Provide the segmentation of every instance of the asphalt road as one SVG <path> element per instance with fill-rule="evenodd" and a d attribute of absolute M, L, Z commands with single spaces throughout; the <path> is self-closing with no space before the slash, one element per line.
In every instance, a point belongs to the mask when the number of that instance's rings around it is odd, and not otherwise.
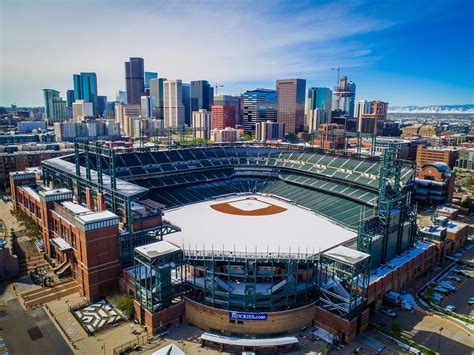
<path fill-rule="evenodd" d="M 55 354 L 68 355 L 73 353 L 61 335 L 48 316 L 42 308 L 26 311 L 21 307 L 17 298 L 7 301 L 6 306 L 0 306 L 0 331 L 2 334 L 6 345 L 10 354 L 16 354 L 20 355 L 27 354 Z"/>

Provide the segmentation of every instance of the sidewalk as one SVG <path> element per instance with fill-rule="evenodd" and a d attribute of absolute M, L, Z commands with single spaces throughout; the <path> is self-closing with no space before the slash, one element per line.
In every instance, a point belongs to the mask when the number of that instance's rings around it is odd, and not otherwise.
<path fill-rule="evenodd" d="M 136 339 L 136 335 L 131 333 L 131 325 L 134 324 L 134 329 L 141 330 L 141 327 L 129 321 L 119 323 L 119 325 L 97 333 L 93 336 L 89 336 L 69 310 L 69 305 L 73 305 L 82 302 L 84 298 L 77 293 L 76 294 L 65 297 L 60 300 L 50 302 L 46 304 L 47 313 L 53 320 L 53 322 L 70 345 L 75 354 L 113 354 L 114 348 L 132 340 Z M 68 333 L 66 338 L 64 332 Z M 105 343 L 105 352 L 103 347 Z"/>

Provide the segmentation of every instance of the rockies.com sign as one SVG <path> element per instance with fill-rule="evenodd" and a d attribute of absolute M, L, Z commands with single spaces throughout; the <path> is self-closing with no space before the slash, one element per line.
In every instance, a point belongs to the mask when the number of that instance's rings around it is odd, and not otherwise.
<path fill-rule="evenodd" d="M 260 320 L 267 320 L 269 314 L 265 313 L 257 313 L 237 312 L 229 312 L 229 319 L 234 320 L 241 320 L 241 321 L 245 320 L 249 321 Z"/>

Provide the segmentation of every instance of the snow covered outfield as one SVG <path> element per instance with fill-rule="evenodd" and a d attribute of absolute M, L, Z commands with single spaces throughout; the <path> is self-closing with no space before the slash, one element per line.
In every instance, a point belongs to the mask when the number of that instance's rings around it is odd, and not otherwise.
<path fill-rule="evenodd" d="M 167 235 L 163 239 L 187 250 L 187 249 L 246 252 L 271 253 L 298 253 L 317 253 L 322 252 L 356 237 L 356 233 L 345 228 L 313 212 L 281 200 L 267 196 L 255 195 L 248 195 L 244 196 L 234 196 L 223 199 L 201 202 L 166 211 L 164 217 L 181 228 L 183 232 Z M 287 210 L 276 214 L 268 215 L 238 215 L 220 212 L 213 209 L 211 205 L 226 202 L 233 206 L 249 212 L 253 207 L 256 211 L 269 205 L 279 206 Z M 253 204 L 250 199 L 244 203 L 239 202 L 250 197 L 256 199 Z"/>

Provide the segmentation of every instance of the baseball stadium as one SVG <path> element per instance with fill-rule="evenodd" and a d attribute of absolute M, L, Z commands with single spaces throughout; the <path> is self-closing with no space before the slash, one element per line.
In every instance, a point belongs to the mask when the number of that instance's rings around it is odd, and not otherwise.
<path fill-rule="evenodd" d="M 135 297 L 135 318 L 153 334 L 158 334 L 184 321 L 204 330 L 203 343 L 223 349 L 254 349 L 260 346 L 275 350 L 290 349 L 294 344 L 288 335 L 304 327 L 318 325 L 348 343 L 367 327 L 370 310 L 380 303 L 384 292 L 398 288 L 435 263 L 434 245 L 418 241 L 415 204 L 411 203 L 414 184 L 414 166 L 400 159 L 397 145 L 391 146 L 381 154 L 343 151 L 331 152 L 308 147 L 290 146 L 237 145 L 167 148 L 113 148 L 97 143 L 77 144 L 73 155 L 43 161 L 41 180 L 20 172 L 11 175 L 12 195 L 16 208 L 31 210 L 30 201 L 37 200 L 38 209 L 62 216 L 61 222 L 74 219 L 88 253 L 85 258 L 73 233 L 62 235 L 55 230 L 55 222 L 42 227 L 46 254 L 69 265 L 69 271 L 79 283 L 85 297 L 91 301 L 102 297 L 110 289 L 116 288 Z M 107 238 L 109 249 L 96 242 L 97 235 Z M 257 337 L 269 340 L 258 345 L 251 341 Z M 71 204 L 80 205 L 83 209 L 71 208 Z M 118 263 L 119 267 L 110 269 L 111 263 Z"/>

